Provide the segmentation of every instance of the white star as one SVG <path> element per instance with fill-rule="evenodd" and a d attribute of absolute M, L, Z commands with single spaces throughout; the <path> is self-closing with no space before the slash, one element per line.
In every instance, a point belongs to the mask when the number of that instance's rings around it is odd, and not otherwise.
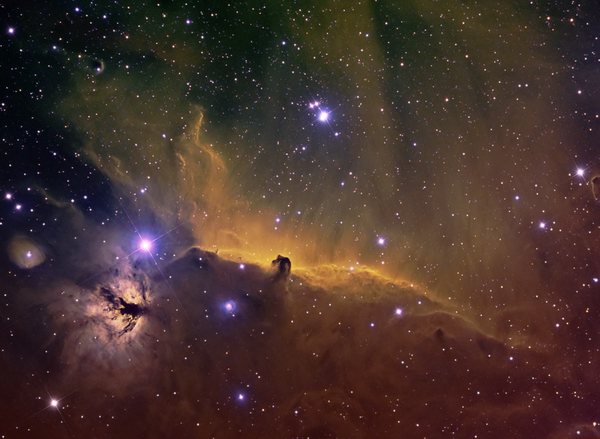
<path fill-rule="evenodd" d="M 143 239 L 142 239 L 140 243 L 140 249 L 147 251 L 149 251 L 151 247 L 151 243 L 149 240 Z"/>

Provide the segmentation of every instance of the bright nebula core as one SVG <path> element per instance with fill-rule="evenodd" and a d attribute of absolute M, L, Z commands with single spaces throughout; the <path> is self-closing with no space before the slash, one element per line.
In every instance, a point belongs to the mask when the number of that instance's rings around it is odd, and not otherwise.
<path fill-rule="evenodd" d="M 235 310 L 235 302 L 233 301 L 227 301 L 223 306 L 227 313 L 233 313 Z"/>
<path fill-rule="evenodd" d="M 2 137 L 0 192 L 0 438 L 439 438 L 600 438 L 600 281 L 600 121 L 598 5 L 563 1 L 434 2 L 425 0 L 348 2 L 99 1 L 85 2 L 43 0 L 0 5 L 3 21 L 0 106 Z"/>

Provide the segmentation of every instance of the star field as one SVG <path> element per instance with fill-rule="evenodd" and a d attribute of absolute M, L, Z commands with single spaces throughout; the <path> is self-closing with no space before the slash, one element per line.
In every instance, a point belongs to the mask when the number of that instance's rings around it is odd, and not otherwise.
<path fill-rule="evenodd" d="M 578 2 L 333 1 L 225 2 L 75 1 L 0 4 L 1 147 L 0 152 L 0 368 L 2 372 L 0 438 L 177 437 L 226 438 L 251 437 L 406 437 L 525 438 L 600 437 L 598 422 L 600 230 L 600 101 L 595 83 L 600 61 L 598 7 Z"/>

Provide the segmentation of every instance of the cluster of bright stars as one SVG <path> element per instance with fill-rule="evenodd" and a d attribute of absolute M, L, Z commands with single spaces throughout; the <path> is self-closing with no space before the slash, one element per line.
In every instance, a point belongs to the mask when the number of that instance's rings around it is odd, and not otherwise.
<path fill-rule="evenodd" d="M 322 122 L 327 122 L 329 118 L 329 112 L 328 112 L 324 110 L 320 110 L 318 114 L 318 120 Z M 318 102 L 314 102 L 310 104 L 309 103 L 309 108 L 313 109 L 314 108 L 320 108 L 320 103 Z"/>

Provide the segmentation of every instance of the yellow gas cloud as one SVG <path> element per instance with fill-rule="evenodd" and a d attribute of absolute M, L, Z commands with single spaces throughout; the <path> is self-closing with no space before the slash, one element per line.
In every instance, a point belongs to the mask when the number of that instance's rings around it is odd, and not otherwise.
<path fill-rule="evenodd" d="M 16 235 L 10 242 L 8 246 L 8 254 L 12 262 L 21 268 L 30 269 L 43 263 L 46 257 L 42 248 L 32 240 L 22 235 Z"/>

